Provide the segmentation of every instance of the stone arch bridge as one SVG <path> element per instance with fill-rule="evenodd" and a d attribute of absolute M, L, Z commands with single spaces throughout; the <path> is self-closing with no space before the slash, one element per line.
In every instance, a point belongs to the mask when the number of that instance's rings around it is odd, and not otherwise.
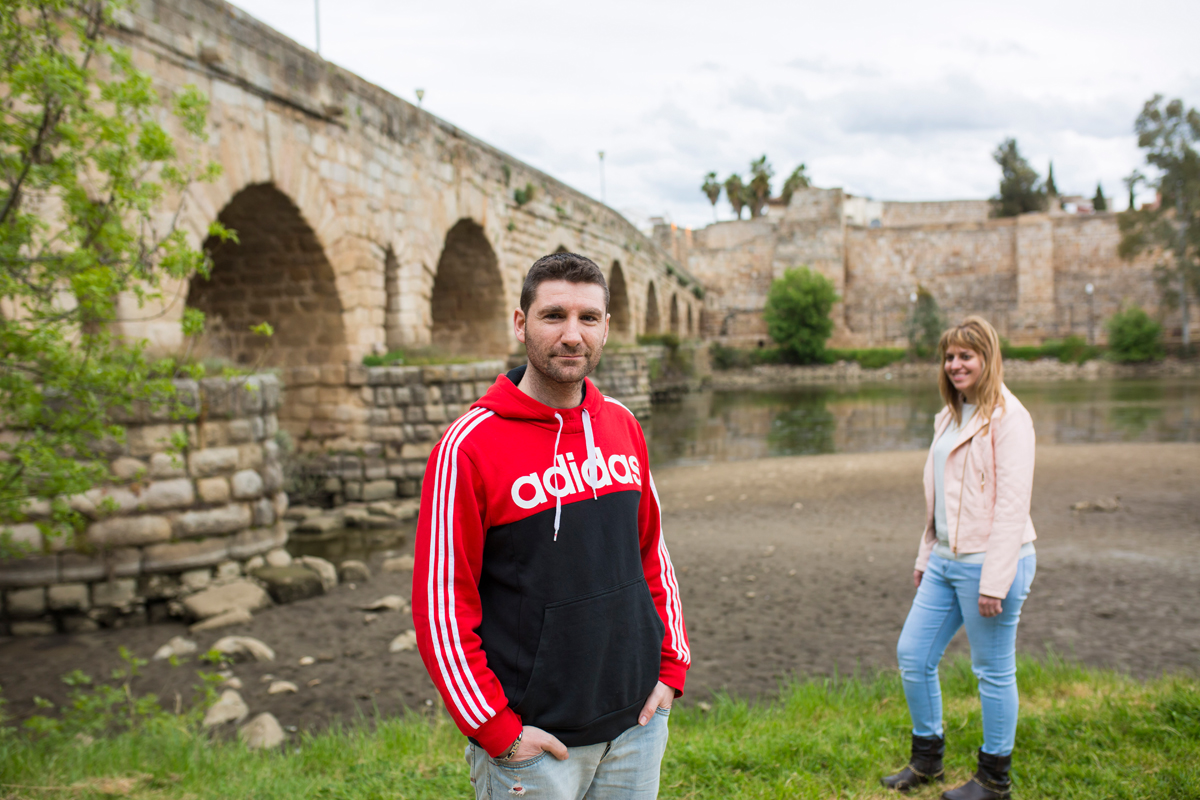
<path fill-rule="evenodd" d="M 221 0 L 142 0 L 113 33 L 164 94 L 192 83 L 211 98 L 210 138 L 199 155 L 219 162 L 225 171 L 217 182 L 190 187 L 179 220 L 191 238 L 211 251 L 215 265 L 209 280 L 196 279 L 169 288 L 160 307 L 131 310 L 122 326 L 127 334 L 148 339 L 159 353 L 184 350 L 179 324 L 185 306 L 201 309 L 210 319 L 202 353 L 242 364 L 281 367 L 287 391 L 279 423 L 313 446 L 349 446 L 368 437 L 369 402 L 354 376 L 365 355 L 401 348 L 430 348 L 450 354 L 502 359 L 515 352 L 510 322 L 526 269 L 541 255 L 563 249 L 587 255 L 603 267 L 611 288 L 612 344 L 632 344 L 639 333 L 672 332 L 684 338 L 699 334 L 702 291 L 697 281 L 619 213 L 340 68 Z M 237 231 L 239 243 L 203 241 L 213 219 Z M 250 326 L 266 319 L 276 330 L 270 340 L 250 333 Z"/>

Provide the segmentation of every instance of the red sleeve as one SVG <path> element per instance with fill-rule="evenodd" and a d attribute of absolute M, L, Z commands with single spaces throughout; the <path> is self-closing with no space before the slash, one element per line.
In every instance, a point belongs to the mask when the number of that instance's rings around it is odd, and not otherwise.
<path fill-rule="evenodd" d="M 683 693 L 686 673 L 690 665 L 690 653 L 680 597 L 679 587 L 662 530 L 660 504 L 656 488 L 649 470 L 647 457 L 645 471 L 645 479 L 639 507 L 639 524 L 641 555 L 644 573 L 656 608 L 666 630 L 661 653 L 660 681 L 676 690 L 676 697 Z M 646 459 L 646 452 L 643 447 L 642 456 Z"/>
<path fill-rule="evenodd" d="M 432 453 L 425 472 L 417 527 L 412 602 L 418 648 L 427 670 L 461 732 L 475 739 L 492 756 L 503 754 L 523 729 L 520 717 L 510 709 L 499 680 L 488 667 L 477 630 L 483 618 L 478 588 L 485 534 L 483 518 L 486 502 L 482 481 L 472 461 L 458 449 L 465 435 L 490 414 L 469 413 L 449 428 Z"/>

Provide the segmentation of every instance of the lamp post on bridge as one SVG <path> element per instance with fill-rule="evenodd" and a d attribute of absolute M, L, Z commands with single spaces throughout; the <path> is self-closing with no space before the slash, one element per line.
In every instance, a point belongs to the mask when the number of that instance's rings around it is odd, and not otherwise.
<path fill-rule="evenodd" d="M 606 202 L 605 177 L 604 162 L 605 154 L 604 150 L 598 150 L 599 163 L 601 204 Z"/>

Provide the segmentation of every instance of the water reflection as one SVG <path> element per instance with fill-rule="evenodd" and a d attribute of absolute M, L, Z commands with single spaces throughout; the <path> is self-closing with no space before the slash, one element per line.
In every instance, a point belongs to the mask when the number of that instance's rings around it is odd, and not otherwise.
<path fill-rule="evenodd" d="M 933 418 L 943 405 L 934 386 L 889 384 L 865 386 L 815 386 L 768 392 L 697 392 L 671 403 L 657 404 L 648 427 L 651 459 L 656 466 L 804 454 L 924 449 L 931 443 Z M 1010 385 L 1032 414 L 1040 443 L 1134 442 L 1200 442 L 1200 381 L 1189 379 L 1149 381 L 1107 381 L 1019 384 Z"/>

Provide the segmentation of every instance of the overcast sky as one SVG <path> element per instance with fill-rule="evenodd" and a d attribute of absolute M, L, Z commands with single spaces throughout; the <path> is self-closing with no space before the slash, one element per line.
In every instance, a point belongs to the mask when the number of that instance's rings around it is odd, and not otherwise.
<path fill-rule="evenodd" d="M 649 215 L 663 215 L 684 226 L 703 226 L 714 216 L 699 187 L 707 171 L 746 173 L 749 160 L 765 152 L 777 172 L 775 186 L 802 161 L 816 185 L 887 200 L 979 199 L 996 193 L 999 172 L 990 155 L 1005 136 L 1016 136 L 1022 151 L 1043 176 L 1052 158 L 1059 192 L 1093 195 L 1098 180 L 1119 209 L 1127 205 L 1121 178 L 1143 163 L 1131 127 L 1143 103 L 1156 92 L 1200 106 L 1200 58 L 1196 58 L 1200 2 L 961 2 L 708 2 L 542 2 L 386 2 L 382 0 L 324 0 L 321 21 L 321 55 L 411 102 L 423 87 L 425 109 L 592 196 L 601 196 L 597 151 L 606 151 L 606 201 L 639 224 Z M 315 46 L 312 0 L 238 0 L 237 5 L 306 46 Z M 716 210 L 724 220 L 733 215 L 723 197 Z"/>

